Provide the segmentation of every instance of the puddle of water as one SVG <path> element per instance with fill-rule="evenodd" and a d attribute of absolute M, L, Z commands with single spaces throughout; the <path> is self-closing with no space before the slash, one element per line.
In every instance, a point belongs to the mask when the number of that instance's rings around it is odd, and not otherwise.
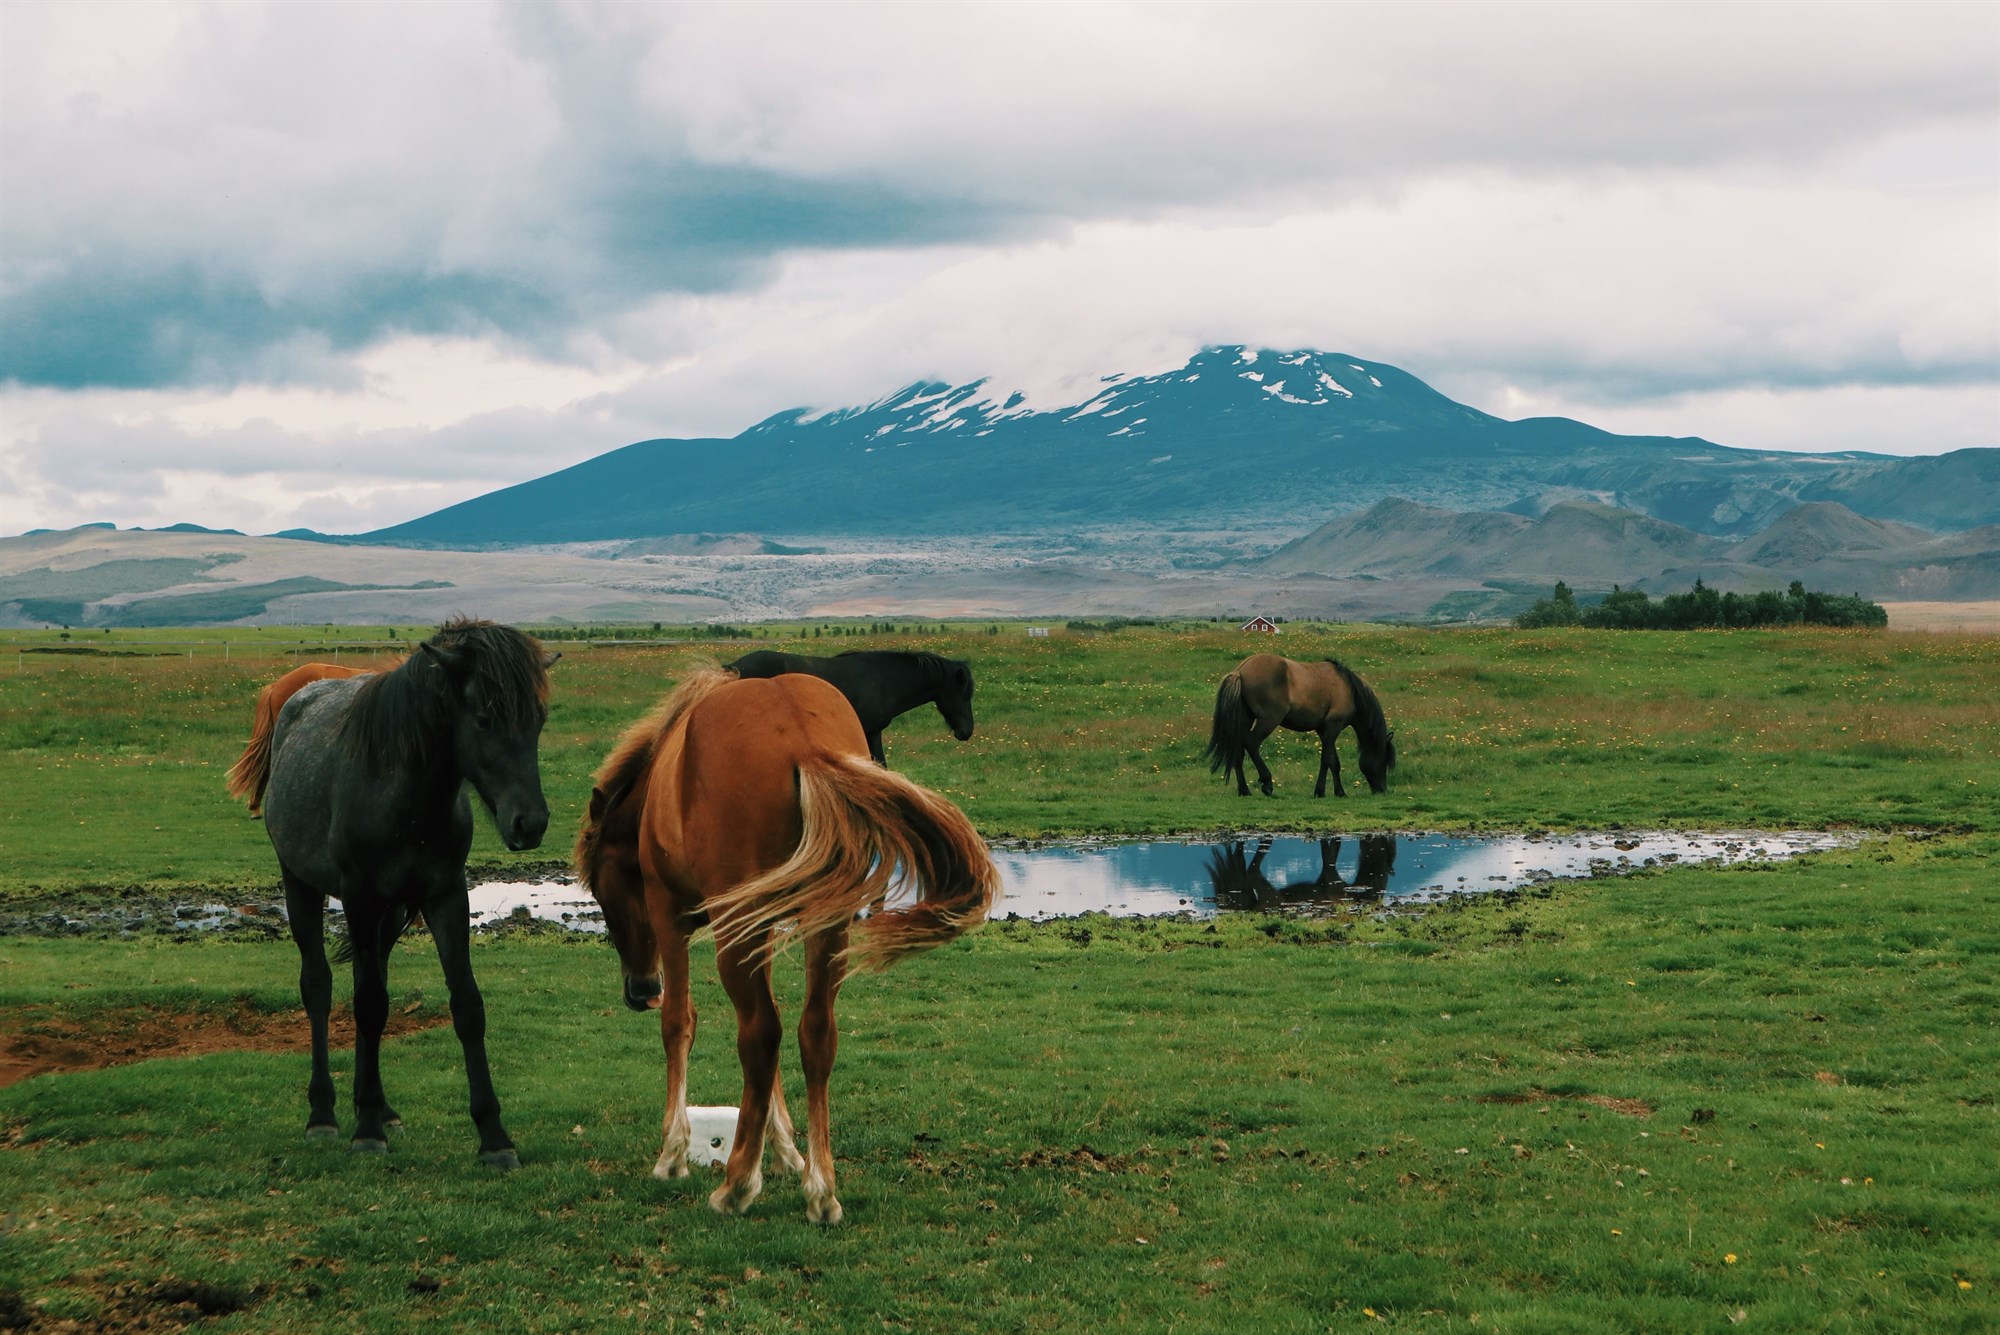
<path fill-rule="evenodd" d="M 1513 890 L 1537 883 L 1682 863 L 1724 863 L 1774 859 L 1851 846 L 1858 834 L 1738 831 L 1704 834 L 1665 832 L 1568 836 L 1385 834 L 1315 838 L 1264 835 L 1219 841 L 1163 840 L 1077 843 L 995 849 L 1004 893 L 992 916 L 1040 920 L 1096 912 L 1122 916 L 1184 916 L 1202 918 L 1229 911 L 1317 914 L 1413 908 L 1449 897 Z M 162 898 L 139 897 L 80 905 L 24 904 L 0 913 L 0 936 L 219 932 L 280 937 L 288 932 L 283 902 L 177 902 Z M 602 933 L 603 916 L 589 892 L 571 880 L 534 883 L 488 882 L 470 891 L 475 927 L 508 921 L 537 921 Z"/>
<path fill-rule="evenodd" d="M 995 849 L 1004 891 L 993 918 L 1049 919 L 1098 912 L 1119 916 L 1207 916 L 1226 911 L 1313 913 L 1422 906 L 1453 896 L 1494 893 L 1543 882 L 1680 864 L 1716 864 L 1775 859 L 1850 846 L 1857 837 L 1831 833 L 1740 831 L 1708 834 L 1673 832 L 1571 836 L 1368 835 L 1332 837 L 1263 836 L 1221 841 L 1162 840 Z M 561 921 L 580 930 L 604 931 L 602 916 L 588 891 L 573 883 L 489 883 L 472 888 L 474 922 L 484 926 L 513 916 Z"/>

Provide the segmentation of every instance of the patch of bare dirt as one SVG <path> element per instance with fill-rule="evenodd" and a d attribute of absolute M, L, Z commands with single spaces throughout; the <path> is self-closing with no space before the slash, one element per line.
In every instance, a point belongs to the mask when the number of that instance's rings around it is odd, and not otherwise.
<path fill-rule="evenodd" d="M 1597 1094 L 1580 1095 L 1570 1094 L 1552 1094 L 1537 1088 L 1518 1093 L 1479 1095 L 1474 1102 L 1508 1104 L 1551 1103 L 1564 1100 L 1588 1103 L 1628 1117 L 1639 1118 L 1651 1117 L 1657 1109 L 1640 1099 Z"/>
<path fill-rule="evenodd" d="M 50 1317 L 15 1294 L 0 1293 L 0 1330 L 31 1332 L 35 1335 L 67 1335 L 71 1332 L 117 1332 L 178 1332 L 207 1319 L 250 1309 L 265 1297 L 261 1289 L 241 1290 L 205 1282 L 165 1279 L 147 1282 L 129 1281 L 86 1286 L 85 1291 L 101 1303 L 98 1311 L 85 1320 Z"/>
<path fill-rule="evenodd" d="M 197 1056 L 221 1051 L 309 1051 L 310 1033 L 304 1011 L 263 1012 L 241 1003 L 229 1011 L 195 1011 L 153 1007 L 105 1010 L 81 1018 L 57 1017 L 37 1007 L 0 1008 L 0 1089 L 42 1074 L 100 1069 L 160 1058 Z M 448 1024 L 449 1015 L 408 1010 L 390 1014 L 386 1034 L 390 1037 Z M 329 1043 L 334 1048 L 351 1047 L 355 1036 L 352 1011 L 340 1006 L 330 1018 Z"/>

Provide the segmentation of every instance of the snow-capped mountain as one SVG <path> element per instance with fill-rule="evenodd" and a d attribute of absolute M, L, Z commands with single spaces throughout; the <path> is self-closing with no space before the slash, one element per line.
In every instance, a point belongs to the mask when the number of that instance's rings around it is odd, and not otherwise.
<path fill-rule="evenodd" d="M 1180 368 L 1154 376 L 1106 375 L 1068 403 L 1041 403 L 995 382 L 913 384 L 865 406 L 780 412 L 728 440 L 649 440 L 362 538 L 369 541 L 469 546 L 591 541 L 711 531 L 788 536 L 937 536 L 1160 529 L 1263 530 L 1286 538 L 1392 495 L 1451 509 L 1538 513 L 1564 498 L 1624 506 L 1710 535 L 1742 536 L 1804 500 L 1840 501 L 1863 515 L 1949 531 L 2000 521 L 2000 449 L 1907 459 L 1853 453 L 1815 456 L 1730 449 L 1697 438 L 1620 437 L 1565 418 L 1508 422 L 1455 402 L 1398 368 L 1343 354 L 1224 346 L 1205 349 Z"/>

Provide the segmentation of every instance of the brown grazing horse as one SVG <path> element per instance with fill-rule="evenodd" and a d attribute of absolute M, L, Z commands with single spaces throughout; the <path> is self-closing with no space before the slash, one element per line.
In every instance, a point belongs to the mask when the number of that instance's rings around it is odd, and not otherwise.
<path fill-rule="evenodd" d="M 696 1022 L 689 989 L 689 940 L 705 924 L 716 930 L 718 972 L 735 1009 L 743 1088 L 737 1129 L 722 1183 L 708 1199 L 718 1213 L 742 1214 L 760 1194 L 765 1150 L 774 1149 L 783 1170 L 801 1172 L 810 1222 L 838 1222 L 827 1085 L 836 1051 L 835 999 L 850 961 L 878 968 L 953 939 L 982 920 L 999 894 L 999 877 L 972 823 L 945 799 L 873 763 L 856 713 L 834 686 L 805 674 L 747 681 L 712 669 L 685 680 L 652 714 L 628 730 L 598 771 L 575 851 L 576 870 L 598 899 L 622 963 L 624 1000 L 635 1011 L 659 1006 L 667 1072 L 667 1101 L 654 1177 L 673 1178 L 688 1174 L 687 1060 Z M 808 1156 L 799 1155 L 779 1081 L 780 1020 L 771 989 L 770 962 L 780 943 L 804 942 L 807 995 L 798 1033 L 808 1100 Z M 884 908 L 898 868 L 920 897 L 913 903 Z M 850 925 L 864 908 L 871 911 L 849 947 Z"/>
<path fill-rule="evenodd" d="M 1362 772 L 1373 792 L 1385 792 L 1387 773 L 1396 763 L 1395 745 L 1377 696 L 1360 676 L 1335 660 L 1307 663 L 1261 652 L 1246 659 L 1222 680 L 1217 695 L 1210 742 L 1205 754 L 1213 772 L 1236 773 L 1239 796 L 1250 793 L 1242 764 L 1246 753 L 1258 769 L 1262 793 L 1273 795 L 1272 775 L 1260 753 L 1261 743 L 1279 727 L 1318 734 L 1321 741 L 1321 759 L 1313 795 L 1324 798 L 1328 772 L 1332 774 L 1336 796 L 1346 797 L 1335 739 L 1351 724 L 1357 737 Z"/>
<path fill-rule="evenodd" d="M 353 667 L 317 662 L 305 664 L 293 669 L 262 689 L 257 699 L 252 734 L 243 752 L 227 773 L 228 791 L 232 797 L 248 799 L 251 818 L 261 819 L 261 808 L 269 773 L 269 755 L 276 721 L 285 703 L 301 688 L 315 681 L 364 675 L 395 666 L 403 660 L 399 658 L 392 662 L 368 667 Z"/>

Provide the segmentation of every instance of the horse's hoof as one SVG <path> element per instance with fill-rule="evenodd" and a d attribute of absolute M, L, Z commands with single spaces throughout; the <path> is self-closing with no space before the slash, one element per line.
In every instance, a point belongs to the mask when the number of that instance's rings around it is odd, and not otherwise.
<path fill-rule="evenodd" d="M 817 1225 L 837 1225 L 843 1218 L 843 1208 L 838 1200 L 830 1196 L 822 1200 L 809 1198 L 806 1207 L 806 1215 L 809 1223 Z"/>
<path fill-rule="evenodd" d="M 482 1151 L 479 1156 L 479 1161 L 483 1165 L 504 1171 L 512 1170 L 521 1166 L 517 1151 L 513 1147 L 503 1149 Z"/>
<path fill-rule="evenodd" d="M 726 1182 L 709 1195 L 709 1204 L 717 1213 L 728 1216 L 745 1214 L 761 1192 L 761 1181 L 754 1177 L 737 1189 Z"/>
<path fill-rule="evenodd" d="M 689 1176 L 690 1170 L 685 1161 L 671 1163 L 663 1159 L 655 1163 L 651 1171 L 654 1178 L 665 1181 L 675 1180 Z"/>
<path fill-rule="evenodd" d="M 384 1139 L 357 1137 L 350 1142 L 351 1152 L 366 1154 L 387 1154 L 389 1150 L 388 1142 Z"/>
<path fill-rule="evenodd" d="M 340 1133 L 338 1126 L 334 1124 L 318 1124 L 308 1126 L 305 1133 L 306 1137 L 311 1140 L 337 1139 Z"/>

